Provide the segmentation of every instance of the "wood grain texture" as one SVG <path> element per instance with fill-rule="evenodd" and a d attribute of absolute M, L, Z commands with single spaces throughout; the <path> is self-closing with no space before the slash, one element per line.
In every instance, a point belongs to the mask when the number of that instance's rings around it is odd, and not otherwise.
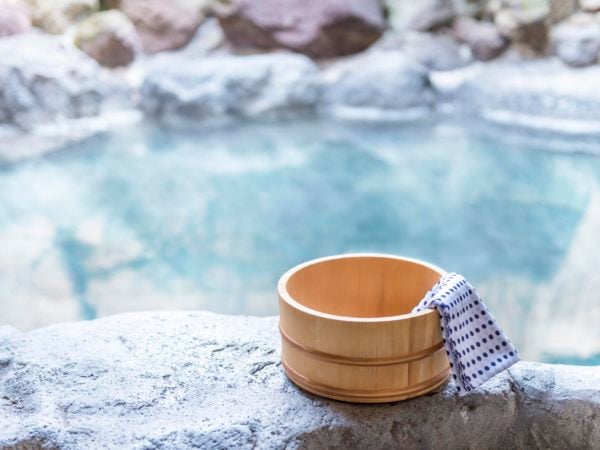
<path fill-rule="evenodd" d="M 433 310 L 412 314 L 411 310 L 444 272 L 439 268 L 420 261 L 388 255 L 361 254 L 337 256 L 311 261 L 291 269 L 280 280 L 278 286 L 282 343 L 282 361 L 287 374 L 299 386 L 318 395 L 351 402 L 374 403 L 401 400 L 421 395 L 440 386 L 449 375 L 449 364 L 443 346 L 438 313 Z"/>

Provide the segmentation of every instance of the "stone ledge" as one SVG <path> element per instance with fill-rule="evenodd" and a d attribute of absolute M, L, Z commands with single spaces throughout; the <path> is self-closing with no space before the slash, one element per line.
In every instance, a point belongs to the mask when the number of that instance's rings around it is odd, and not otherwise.
<path fill-rule="evenodd" d="M 577 367 L 521 362 L 470 395 L 458 398 L 451 382 L 437 393 L 405 402 L 375 406 L 361 406 L 325 400 L 300 391 L 284 376 L 279 361 L 277 319 L 181 312 L 129 313 L 95 321 L 56 325 L 23 334 L 7 327 L 0 329 L 0 448 L 129 448 L 148 449 L 171 448 L 319 448 L 324 447 L 397 448 L 597 448 L 600 438 L 600 367 Z"/>
<path fill-rule="evenodd" d="M 546 58 L 519 62 L 503 60 L 492 63 L 475 65 L 453 74 L 437 74 L 438 81 L 446 75 L 450 78 L 454 76 L 462 82 L 457 82 L 457 89 L 450 93 L 451 101 L 457 112 L 481 119 L 486 122 L 498 124 L 511 128 L 522 128 L 533 131 L 567 135 L 597 135 L 600 128 L 598 113 L 600 106 L 600 98 L 598 94 L 600 85 L 600 67 L 593 67 L 577 70 L 570 69 L 555 59 Z M 442 99 L 449 93 L 442 90 L 440 94 Z M 436 79 L 435 73 L 431 78 Z"/>

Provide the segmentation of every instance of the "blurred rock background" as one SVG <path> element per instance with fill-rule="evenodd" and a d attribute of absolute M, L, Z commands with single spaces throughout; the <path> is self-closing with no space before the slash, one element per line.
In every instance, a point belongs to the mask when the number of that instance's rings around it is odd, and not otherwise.
<path fill-rule="evenodd" d="M 386 110 L 429 107 L 434 102 L 446 102 L 444 90 L 436 86 L 436 100 L 429 89 L 437 74 L 497 62 L 517 65 L 539 61 L 549 62 L 553 73 L 597 65 L 600 49 L 600 2 L 593 0 L 383 0 L 176 0 L 168 2 L 153 0 L 0 0 L 0 130 L 28 132 L 47 124 L 56 125 L 72 119 L 98 117 L 116 110 L 137 109 L 156 117 L 203 118 L 210 116 L 255 116 L 323 109 L 342 111 L 368 106 Z M 229 99 L 228 83 L 236 86 L 236 100 Z M 208 78 L 220 88 L 203 90 Z M 381 78 L 380 88 L 369 85 L 374 76 Z M 551 60 L 557 60 L 566 69 L 562 71 Z M 494 78 L 495 68 L 486 72 Z"/>
<path fill-rule="evenodd" d="M 555 55 L 568 65 L 578 67 L 596 64 L 600 47 L 600 2 L 593 0 L 428 0 L 418 2 L 403 0 L 226 0 L 177 0 L 166 2 L 155 0 L 0 0 L 0 36 L 29 33 L 35 28 L 49 34 L 65 35 L 86 53 L 106 67 L 127 66 L 141 54 L 152 54 L 180 49 L 188 44 L 203 45 L 205 40 L 210 40 L 210 49 L 244 54 L 286 49 L 318 59 L 339 57 L 363 51 L 374 45 L 409 47 L 412 53 L 424 52 L 416 58 L 432 60 L 431 53 L 438 52 L 436 63 L 439 70 L 466 63 L 471 59 L 487 61 L 509 53 L 525 58 Z"/>

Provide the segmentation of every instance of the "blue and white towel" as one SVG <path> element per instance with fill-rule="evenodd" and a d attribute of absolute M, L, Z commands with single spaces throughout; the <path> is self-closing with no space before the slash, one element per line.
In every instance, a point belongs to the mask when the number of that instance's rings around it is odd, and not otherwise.
<path fill-rule="evenodd" d="M 518 353 L 495 320 L 471 284 L 461 275 L 449 272 L 440 279 L 413 310 L 414 313 L 429 308 L 436 308 L 440 315 L 441 329 L 444 343 L 454 378 L 459 390 L 459 395 L 464 395 L 500 372 L 508 368 L 520 360 Z"/>

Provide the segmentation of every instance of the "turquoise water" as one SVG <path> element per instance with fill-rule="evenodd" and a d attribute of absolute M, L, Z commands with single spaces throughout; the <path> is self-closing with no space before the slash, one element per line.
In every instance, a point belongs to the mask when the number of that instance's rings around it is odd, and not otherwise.
<path fill-rule="evenodd" d="M 0 167 L 0 320 L 23 328 L 143 309 L 206 309 L 222 313 L 277 314 L 275 287 L 278 277 L 293 265 L 312 258 L 346 252 L 376 251 L 422 258 L 448 270 L 461 272 L 474 283 L 520 350 L 529 359 L 595 364 L 600 362 L 600 280 L 595 271 L 600 262 L 600 157 L 580 152 L 591 147 L 565 141 L 563 151 L 549 151 L 543 139 L 534 144 L 512 139 L 505 133 L 434 120 L 411 124 L 309 121 L 289 123 L 247 124 L 199 130 L 166 129 L 154 124 L 137 125 L 97 135 L 42 158 Z"/>

